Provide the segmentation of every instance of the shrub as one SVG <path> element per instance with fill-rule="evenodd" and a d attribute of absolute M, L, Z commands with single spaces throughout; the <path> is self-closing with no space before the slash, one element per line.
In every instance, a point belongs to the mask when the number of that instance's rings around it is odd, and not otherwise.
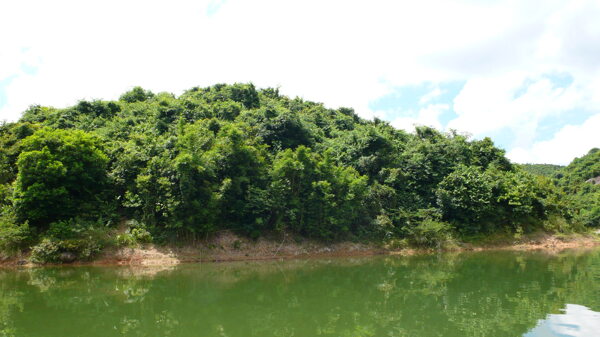
<path fill-rule="evenodd" d="M 68 220 L 54 222 L 50 224 L 43 240 L 32 248 L 31 257 L 32 262 L 41 264 L 48 263 L 55 263 L 72 262 L 75 260 L 88 260 L 92 258 L 100 252 L 106 243 L 106 230 L 97 228 L 97 224 L 83 222 L 81 219 L 70 219 Z"/>
<path fill-rule="evenodd" d="M 80 225 L 78 221 L 72 220 L 67 220 L 65 221 L 60 221 L 54 222 L 50 224 L 48 229 L 46 232 L 46 236 L 60 240 L 67 239 L 72 239 L 81 236 L 87 229 Z"/>
<path fill-rule="evenodd" d="M 583 225 L 579 222 L 575 221 L 574 223 L 570 223 L 563 217 L 555 215 L 551 215 L 545 220 L 543 224 L 544 230 L 554 233 L 570 233 L 574 231 L 583 231 Z"/>
<path fill-rule="evenodd" d="M 394 235 L 396 229 L 393 222 L 387 214 L 381 214 L 376 217 L 373 223 L 374 231 L 376 233 L 384 239 L 389 241 Z"/>
<path fill-rule="evenodd" d="M 153 238 L 149 231 L 148 231 L 144 228 L 139 227 L 137 228 L 132 228 L 131 230 L 131 234 L 135 239 L 138 243 L 151 243 Z"/>
<path fill-rule="evenodd" d="M 117 246 L 122 247 L 133 247 L 137 245 L 135 240 L 133 236 L 129 233 L 121 233 L 123 234 L 119 234 L 116 236 L 116 240 Z"/>
<path fill-rule="evenodd" d="M 393 239 L 388 239 L 384 241 L 384 245 L 382 246 L 386 249 L 390 249 L 395 250 L 403 249 L 409 247 L 409 243 L 407 238 L 400 239 L 396 238 L 391 238 Z"/>
<path fill-rule="evenodd" d="M 451 227 L 448 223 L 430 218 L 426 218 L 416 226 L 407 229 L 408 238 L 408 242 L 413 245 L 418 246 L 434 248 L 441 248 L 452 241 L 451 231 Z"/>
<path fill-rule="evenodd" d="M 11 255 L 25 247 L 29 241 L 31 236 L 31 233 L 27 221 L 23 224 L 19 225 L 1 220 L 0 221 L 0 253 Z"/>
<path fill-rule="evenodd" d="M 57 241 L 45 238 L 40 243 L 33 247 L 31 253 L 30 260 L 35 263 L 42 264 L 52 262 L 57 262 L 60 254 L 60 247 Z"/>
<path fill-rule="evenodd" d="M 117 235 L 116 240 L 118 246 L 125 247 L 131 247 L 136 246 L 140 244 L 149 243 L 153 242 L 153 238 L 151 234 L 147 229 L 145 225 L 134 220 L 128 222 L 129 228 L 123 233 Z"/>
<path fill-rule="evenodd" d="M 394 222 L 399 226 L 399 230 L 395 236 L 404 237 L 403 244 L 421 247 L 436 248 L 441 248 L 453 241 L 452 233 L 453 229 L 450 224 L 442 220 L 442 215 L 440 210 L 433 208 L 425 208 L 412 211 L 399 212 L 395 217 Z"/>
<path fill-rule="evenodd" d="M 41 242 L 33 247 L 32 248 L 30 260 L 35 263 L 39 264 L 52 263 L 65 263 L 72 262 L 76 260 L 88 260 L 92 258 L 101 251 L 102 247 L 100 243 L 91 239 L 81 239 L 59 240 L 48 238 L 44 238 Z"/>

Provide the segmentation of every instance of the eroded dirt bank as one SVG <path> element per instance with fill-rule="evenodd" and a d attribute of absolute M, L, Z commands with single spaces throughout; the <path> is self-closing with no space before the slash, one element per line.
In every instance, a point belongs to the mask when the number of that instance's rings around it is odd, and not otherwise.
<path fill-rule="evenodd" d="M 410 255 L 431 252 L 431 250 L 409 248 L 401 249 L 392 249 L 370 244 L 346 242 L 327 244 L 307 240 L 297 241 L 289 237 L 278 240 L 261 239 L 254 241 L 226 232 L 209 240 L 192 245 L 187 245 L 180 247 L 167 247 L 151 245 L 135 248 L 108 249 L 93 261 L 73 263 L 79 265 L 121 265 L 144 266 L 164 266 L 195 262 L 214 262 L 308 258 L 379 255 L 387 254 L 392 255 Z M 556 253 L 566 249 L 584 249 L 600 246 L 600 236 L 595 234 L 560 236 L 542 233 L 538 233 L 522 237 L 517 240 L 503 240 L 487 243 L 459 243 L 445 250 L 456 251 L 513 250 L 524 251 L 539 250 L 550 253 Z M 0 265 L 7 266 L 35 266 L 28 262 L 26 255 L 0 261 Z"/>
<path fill-rule="evenodd" d="M 358 243 L 346 242 L 331 244 L 325 244 L 306 240 L 296 241 L 290 237 L 286 237 L 280 240 L 271 240 L 262 238 L 255 241 L 226 232 L 208 241 L 180 247 L 159 247 L 151 245 L 143 248 L 127 248 L 106 252 L 91 264 L 153 265 L 198 262 L 215 262 L 282 259 L 317 257 L 350 256 L 360 256 L 382 254 L 388 253 L 386 249 L 372 245 Z"/>

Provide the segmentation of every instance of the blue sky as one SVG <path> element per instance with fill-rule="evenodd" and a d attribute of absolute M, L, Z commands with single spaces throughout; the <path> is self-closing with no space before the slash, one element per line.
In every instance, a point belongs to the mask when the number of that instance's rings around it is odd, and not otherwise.
<path fill-rule="evenodd" d="M 391 93 L 371 101 L 368 107 L 373 111 L 379 111 L 381 117 L 392 122 L 395 126 L 410 129 L 410 125 L 430 125 L 439 129 L 448 130 L 450 122 L 459 116 L 454 110 L 453 103 L 464 87 L 466 81 L 455 81 L 438 83 L 425 82 L 420 84 L 394 88 Z M 591 117 L 598 113 L 598 110 L 575 107 L 571 109 L 565 109 L 558 113 L 540 117 L 533 132 L 532 137 L 532 142 L 548 141 L 552 140 L 554 135 L 567 124 L 581 125 Z M 497 145 L 505 149 L 510 149 L 521 145 L 516 138 L 516 132 L 511 127 L 505 126 L 477 136 L 490 136 Z M 567 73 L 542 74 L 542 79 L 548 80 L 551 84 L 552 88 L 565 90 L 574 84 L 574 78 Z M 428 121 L 418 115 L 421 110 L 432 105 L 438 105 L 442 106 L 435 122 Z M 537 81 L 526 78 L 521 85 L 515 88 L 513 98 L 517 99 L 527 95 L 527 89 Z"/>
<path fill-rule="evenodd" d="M 140 85 L 156 92 L 165 91 L 177 94 L 192 86 L 251 81 L 260 87 L 278 87 L 285 94 L 325 103 L 328 107 L 351 106 L 364 118 L 380 117 L 389 121 L 395 126 L 411 131 L 415 125 L 429 125 L 444 130 L 454 129 L 476 138 L 491 137 L 513 161 L 564 164 L 600 145 L 600 43 L 600 2 L 593 0 L 546 0 L 543 7 L 534 2 L 518 1 L 427 0 L 408 2 L 374 0 L 367 2 L 329 0 L 174 0 L 169 2 L 133 0 L 127 1 L 24 0 L 0 3 L 0 31 L 11 32 L 0 37 L 0 119 L 15 120 L 31 103 L 61 107 L 71 105 L 82 99 L 114 99 L 133 86 Z"/>

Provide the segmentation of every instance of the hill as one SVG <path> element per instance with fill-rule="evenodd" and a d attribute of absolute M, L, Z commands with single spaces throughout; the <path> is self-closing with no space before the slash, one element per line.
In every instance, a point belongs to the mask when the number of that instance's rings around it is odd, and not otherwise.
<path fill-rule="evenodd" d="M 587 226 L 594 227 L 600 226 L 600 186 L 596 182 L 600 176 L 600 149 L 594 148 L 588 152 L 585 156 L 574 159 L 568 166 L 561 170 L 556 174 L 557 184 L 572 200 L 576 210 L 579 221 Z"/>
<path fill-rule="evenodd" d="M 414 133 L 406 133 L 383 121 L 362 119 L 350 108 L 328 109 L 322 104 L 284 96 L 275 89 L 257 89 L 251 84 L 218 85 L 205 88 L 192 88 L 178 97 L 168 93 L 153 93 L 138 87 L 123 94 L 118 101 L 82 101 L 66 109 L 38 106 L 29 108 L 18 122 L 0 126 L 0 200 L 2 215 L 0 222 L 0 246 L 5 250 L 35 245 L 33 252 L 43 260 L 52 260 L 62 255 L 91 256 L 105 244 L 129 245 L 139 242 L 178 242 L 200 238 L 222 230 L 229 230 L 254 238 L 270 233 L 287 233 L 319 240 L 370 240 L 436 246 L 454 237 L 484 233 L 532 231 L 541 228 L 563 230 L 574 226 L 571 209 L 550 179 L 535 176 L 512 164 L 490 139 L 472 140 L 456 132 L 445 133 L 419 126 Z M 108 239 L 100 233 L 115 231 Z"/>
<path fill-rule="evenodd" d="M 589 151 L 585 156 L 579 158 L 575 158 L 570 164 L 558 173 L 557 178 L 559 179 L 562 186 L 580 186 L 581 183 L 593 178 L 600 176 L 600 149 L 594 148 Z"/>
<path fill-rule="evenodd" d="M 527 172 L 532 174 L 544 176 L 550 178 L 554 177 L 554 175 L 560 171 L 565 166 L 550 164 L 521 164 L 520 167 Z"/>

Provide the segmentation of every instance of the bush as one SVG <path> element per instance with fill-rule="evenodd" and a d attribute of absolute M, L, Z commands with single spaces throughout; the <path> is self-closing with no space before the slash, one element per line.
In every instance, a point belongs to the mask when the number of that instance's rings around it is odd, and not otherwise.
<path fill-rule="evenodd" d="M 548 219 L 544 221 L 543 226 L 544 230 L 554 233 L 570 233 L 576 231 L 580 232 L 584 230 L 584 225 L 580 222 L 576 221 L 573 223 L 568 222 L 564 217 L 559 216 L 555 215 L 550 215 Z"/>
<path fill-rule="evenodd" d="M 33 247 L 31 252 L 30 261 L 38 264 L 53 263 L 68 263 L 77 260 L 89 260 L 99 253 L 101 251 L 102 247 L 99 242 L 91 239 L 81 239 L 59 240 L 48 238 L 44 238 L 41 242 Z"/>
<path fill-rule="evenodd" d="M 60 247 L 57 241 L 46 238 L 41 241 L 40 243 L 33 247 L 31 253 L 30 260 L 35 263 L 42 264 L 52 262 L 58 262 L 59 257 L 60 253 Z"/>
<path fill-rule="evenodd" d="M 450 224 L 442 220 L 442 214 L 439 209 L 431 208 L 425 208 L 412 211 L 406 211 L 398 213 L 393 220 L 397 225 L 399 230 L 393 235 L 404 239 L 398 244 L 421 247 L 436 248 L 441 248 L 449 244 L 453 241 L 452 233 L 453 229 Z"/>
<path fill-rule="evenodd" d="M 384 241 L 383 247 L 386 249 L 397 250 L 407 248 L 410 246 L 407 238 L 400 239 L 396 238 L 392 238 Z"/>
<path fill-rule="evenodd" d="M 592 187 L 588 187 L 591 191 L 586 191 L 579 194 L 575 197 L 579 211 L 575 217 L 577 222 L 581 224 L 586 227 L 600 227 L 600 189 L 597 185 Z"/>
<path fill-rule="evenodd" d="M 416 246 L 435 248 L 441 248 L 443 247 L 452 241 L 451 231 L 451 227 L 448 223 L 429 218 L 425 218 L 421 223 L 414 227 L 410 227 L 407 231 L 408 236 L 407 237 L 409 243 Z"/>
<path fill-rule="evenodd" d="M 31 257 L 32 262 L 41 264 L 48 263 L 59 263 L 72 262 L 76 260 L 88 260 L 92 258 L 100 252 L 106 243 L 106 230 L 96 228 L 95 224 L 84 222 L 78 219 L 69 219 L 71 220 L 59 221 L 50 224 L 48 230 L 44 233 L 45 238 L 39 243 L 32 248 Z"/>
<path fill-rule="evenodd" d="M 26 246 L 30 239 L 31 233 L 27 222 L 23 223 L 25 224 L 18 225 L 0 220 L 0 253 L 11 255 L 19 251 Z"/>
<path fill-rule="evenodd" d="M 137 228 L 132 228 L 131 230 L 131 234 L 135 239 L 138 243 L 151 243 L 153 239 L 152 236 L 149 231 L 148 232 L 145 228 L 141 228 L 139 227 Z"/>
<path fill-rule="evenodd" d="M 578 219 L 581 224 L 587 227 L 600 227 L 600 207 L 593 207 L 595 208 L 587 209 L 582 209 Z"/>
<path fill-rule="evenodd" d="M 65 221 L 58 221 L 50 224 L 48 229 L 46 232 L 46 236 L 56 239 L 60 240 L 77 238 L 83 235 L 86 230 L 84 226 L 80 225 L 78 221 L 72 220 L 67 220 Z"/>
<path fill-rule="evenodd" d="M 373 223 L 374 227 L 374 232 L 385 240 L 391 240 L 394 236 L 396 229 L 393 222 L 387 214 L 379 214 Z"/>
<path fill-rule="evenodd" d="M 149 243 L 153 242 L 153 238 L 151 234 L 147 229 L 145 225 L 138 222 L 134 220 L 128 222 L 129 228 L 123 233 L 117 235 L 116 240 L 118 246 L 125 247 L 132 247 L 136 246 L 140 244 Z"/>

